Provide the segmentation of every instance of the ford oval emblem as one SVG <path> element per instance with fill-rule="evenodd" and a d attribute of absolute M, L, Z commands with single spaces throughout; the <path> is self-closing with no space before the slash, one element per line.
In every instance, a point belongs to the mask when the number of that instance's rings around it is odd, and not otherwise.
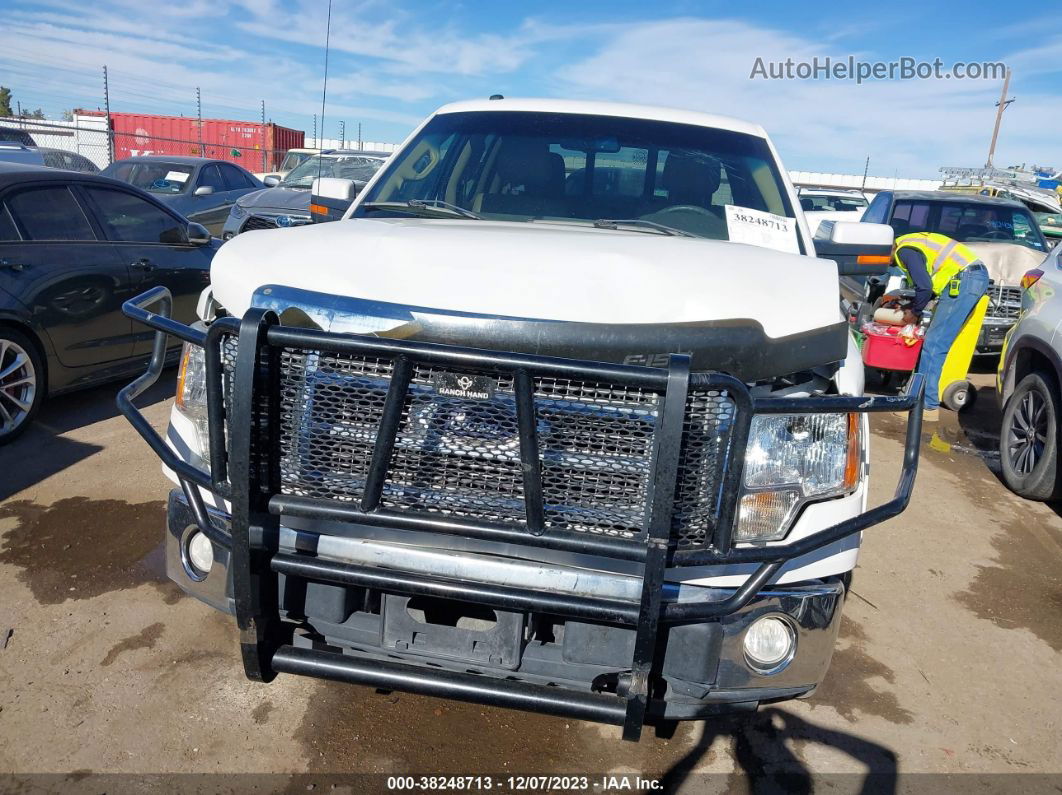
<path fill-rule="evenodd" d="M 285 215 L 276 217 L 276 223 L 278 227 L 285 228 L 292 226 L 292 217 Z"/>

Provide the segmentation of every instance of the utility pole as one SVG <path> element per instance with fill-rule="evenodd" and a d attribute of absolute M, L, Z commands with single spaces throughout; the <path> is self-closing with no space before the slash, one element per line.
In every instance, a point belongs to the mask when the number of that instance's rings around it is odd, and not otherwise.
<path fill-rule="evenodd" d="M 266 139 L 265 118 L 265 104 L 264 99 L 261 102 L 261 120 L 263 141 L 262 148 L 262 165 L 261 167 L 264 173 L 267 169 L 266 162 L 267 156 L 266 151 L 269 144 L 268 140 Z"/>
<path fill-rule="evenodd" d="M 103 72 L 104 101 L 106 117 L 108 152 L 108 165 L 114 162 L 114 141 L 109 102 L 109 92 L 108 73 L 107 66 L 103 65 Z"/>
<path fill-rule="evenodd" d="M 362 126 L 360 122 L 358 124 L 358 149 L 359 151 L 363 150 L 362 133 Z"/>
<path fill-rule="evenodd" d="M 318 143 L 317 132 L 317 117 L 316 112 L 313 116 L 313 132 L 314 148 L 320 148 Z"/>
<path fill-rule="evenodd" d="M 196 90 L 197 120 L 198 136 L 198 156 L 204 156 L 202 138 L 202 127 L 201 104 L 201 98 L 200 89 L 197 85 Z"/>
<path fill-rule="evenodd" d="M 340 126 L 340 136 L 339 149 L 346 149 L 345 142 L 345 121 L 341 120 L 339 124 Z"/>
<path fill-rule="evenodd" d="M 994 126 L 986 167 L 993 168 L 993 159 L 1002 118 L 1003 112 L 1014 100 L 1014 98 L 1007 99 L 1007 95 L 1012 71 L 1008 68 L 1006 72 L 1000 99 L 996 104 L 997 109 Z"/>

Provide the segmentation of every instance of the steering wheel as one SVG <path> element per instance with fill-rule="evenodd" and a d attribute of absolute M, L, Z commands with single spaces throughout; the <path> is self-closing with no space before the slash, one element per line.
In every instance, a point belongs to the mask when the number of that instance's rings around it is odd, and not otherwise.
<path fill-rule="evenodd" d="M 668 206 L 652 214 L 657 216 L 679 212 L 691 212 L 716 219 L 716 215 L 701 206 L 686 204 Z"/>
<path fill-rule="evenodd" d="M 995 229 L 991 229 L 978 236 L 990 240 L 995 239 L 1002 239 L 1009 240 L 1012 238 L 1001 230 Z"/>

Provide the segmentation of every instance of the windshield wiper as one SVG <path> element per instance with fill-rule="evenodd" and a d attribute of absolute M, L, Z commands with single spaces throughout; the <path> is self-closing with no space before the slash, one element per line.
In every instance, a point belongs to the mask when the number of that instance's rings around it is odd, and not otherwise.
<path fill-rule="evenodd" d="M 406 201 L 384 202 L 368 202 L 361 205 L 362 208 L 371 209 L 397 210 L 410 209 L 435 209 L 447 211 L 452 214 L 471 219 L 482 220 L 482 216 L 457 205 L 438 199 L 411 199 Z"/>
<path fill-rule="evenodd" d="M 697 237 L 697 235 L 684 230 L 668 226 L 655 222 L 642 219 L 599 219 L 592 222 L 595 228 L 618 230 L 620 226 L 628 226 L 643 227 L 661 232 L 662 233 L 673 236 Z"/>
<path fill-rule="evenodd" d="M 620 226 L 626 226 L 643 227 L 647 229 L 658 231 L 664 234 L 674 236 L 697 237 L 696 235 L 687 231 L 648 220 L 640 219 L 597 219 L 592 223 L 595 228 L 618 230 Z"/>

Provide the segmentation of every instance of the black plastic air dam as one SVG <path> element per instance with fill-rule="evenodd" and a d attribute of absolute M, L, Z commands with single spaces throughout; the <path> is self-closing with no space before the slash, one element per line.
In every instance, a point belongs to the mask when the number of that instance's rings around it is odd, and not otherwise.
<path fill-rule="evenodd" d="M 689 354 L 693 371 L 722 371 L 748 383 L 843 361 L 847 355 L 848 327 L 845 321 L 779 338 L 768 337 L 758 320 L 742 318 L 675 323 L 614 324 L 528 319 L 448 311 L 325 294 L 272 284 L 257 290 L 251 304 L 276 311 L 283 325 L 338 332 L 374 333 L 378 336 L 491 350 L 611 363 L 666 367 L 669 353 Z"/>

